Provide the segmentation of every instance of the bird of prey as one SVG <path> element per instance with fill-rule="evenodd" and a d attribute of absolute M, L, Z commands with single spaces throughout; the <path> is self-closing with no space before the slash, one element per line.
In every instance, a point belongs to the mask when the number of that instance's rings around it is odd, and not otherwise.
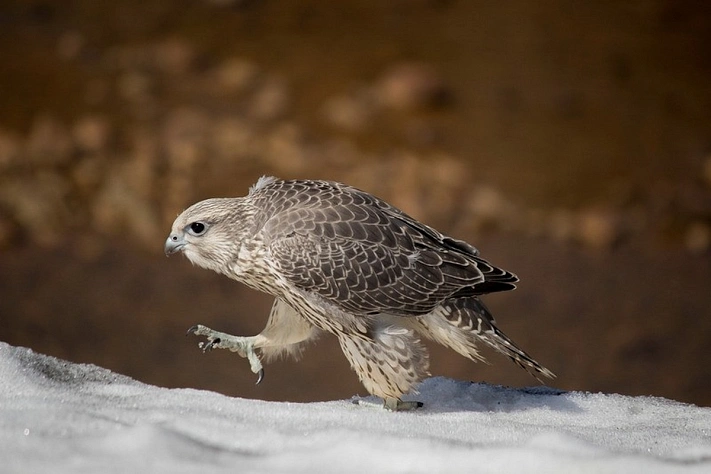
<path fill-rule="evenodd" d="M 219 273 L 276 297 L 265 328 L 259 335 L 248 337 L 225 334 L 201 325 L 193 326 L 188 332 L 208 338 L 202 349 L 225 348 L 247 358 L 260 383 L 264 373 L 260 358 L 269 359 L 282 354 L 297 356 L 307 342 L 323 331 L 336 336 L 347 359 L 369 393 L 383 399 L 385 407 L 394 411 L 419 407 L 421 403 L 402 401 L 401 396 L 413 391 L 428 373 L 428 352 L 419 337 L 429 338 L 472 360 L 484 360 L 476 345 L 481 341 L 506 356 L 533 375 L 555 376 L 511 341 L 496 325 L 493 317 L 479 297 L 484 294 L 514 289 L 518 277 L 487 262 L 471 244 L 446 236 L 371 194 L 343 184 L 317 180 L 285 180 L 262 176 L 245 197 L 208 199 L 194 204 L 178 216 L 164 245 L 167 256 L 181 251 L 193 264 Z"/>

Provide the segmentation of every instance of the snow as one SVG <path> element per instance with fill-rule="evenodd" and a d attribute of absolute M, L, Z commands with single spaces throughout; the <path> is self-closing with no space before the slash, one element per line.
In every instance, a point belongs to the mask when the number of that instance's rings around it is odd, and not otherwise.
<path fill-rule="evenodd" d="M 189 389 L 168 389 L 147 385 L 95 366 L 74 364 L 0 342 L 0 473 L 150 472 L 154 473 L 209 472 L 296 472 L 392 473 L 445 472 L 553 472 L 576 473 L 641 472 L 648 474 L 667 472 L 711 473 L 711 409 L 653 397 L 632 397 L 613 394 L 566 392 L 544 387 L 518 389 L 435 377 L 425 381 L 414 398 L 426 404 L 417 412 L 394 413 L 344 400 L 316 403 L 270 402 L 227 397 L 216 393 Z"/>

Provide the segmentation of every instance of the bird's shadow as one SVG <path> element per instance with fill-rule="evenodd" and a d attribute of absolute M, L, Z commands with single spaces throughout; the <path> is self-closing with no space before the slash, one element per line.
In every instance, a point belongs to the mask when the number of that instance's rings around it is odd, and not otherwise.
<path fill-rule="evenodd" d="M 524 387 L 520 388 L 457 380 L 440 377 L 433 377 L 422 382 L 418 388 L 418 392 L 404 397 L 402 399 L 422 402 L 424 406 L 416 411 L 420 413 L 473 412 L 500 412 L 504 413 L 530 410 L 544 408 L 555 411 L 578 413 L 583 411 L 571 398 L 566 396 L 570 392 L 546 386 Z"/>

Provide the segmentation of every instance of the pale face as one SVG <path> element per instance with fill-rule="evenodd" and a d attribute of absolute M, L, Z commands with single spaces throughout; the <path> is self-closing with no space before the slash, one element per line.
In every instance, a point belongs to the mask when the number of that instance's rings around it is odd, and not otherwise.
<path fill-rule="evenodd" d="M 235 222 L 239 221 L 232 199 L 209 199 L 195 204 L 179 215 L 174 222 L 164 248 L 167 256 L 181 252 L 194 264 L 204 268 L 223 273 L 227 263 L 233 259 L 237 251 L 241 239 Z"/>

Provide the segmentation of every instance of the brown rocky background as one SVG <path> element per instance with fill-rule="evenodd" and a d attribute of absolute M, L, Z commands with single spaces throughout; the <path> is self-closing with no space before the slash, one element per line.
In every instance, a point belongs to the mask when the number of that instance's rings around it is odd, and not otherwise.
<path fill-rule="evenodd" d="M 0 340 L 74 361 L 94 363 L 156 385 L 213 389 L 234 396 L 300 401 L 345 398 L 364 391 L 330 336 L 308 350 L 300 363 L 280 362 L 268 366 L 265 382 L 256 388 L 246 360 L 219 351 L 203 355 L 184 331 L 197 322 L 235 334 L 254 334 L 264 326 L 271 299 L 161 252 L 175 214 L 199 198 L 242 194 L 261 174 L 341 180 L 373 192 L 445 232 L 473 243 L 494 263 L 517 273 L 522 281 L 517 291 L 487 298 L 504 331 L 559 376 L 552 384 L 563 389 L 658 395 L 711 406 L 711 8 L 703 1 L 564 2 L 420 0 L 366 1 L 154 0 L 110 2 L 5 0 L 0 7 Z M 490 354 L 493 365 L 476 364 L 433 346 L 432 374 L 515 386 L 537 383 L 501 356 Z"/>

